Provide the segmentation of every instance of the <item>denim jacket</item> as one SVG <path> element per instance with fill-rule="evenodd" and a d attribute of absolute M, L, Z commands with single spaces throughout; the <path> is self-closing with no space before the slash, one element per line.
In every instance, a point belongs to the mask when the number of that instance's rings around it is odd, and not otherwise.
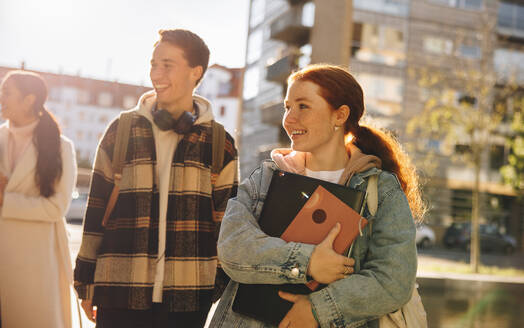
<path fill-rule="evenodd" d="M 355 260 L 354 273 L 330 284 L 325 288 L 310 294 L 309 299 L 317 315 L 321 327 L 378 327 L 378 317 L 398 309 L 410 299 L 414 287 L 417 265 L 417 258 L 415 242 L 415 227 L 407 199 L 395 175 L 372 167 L 365 172 L 357 173 L 351 178 L 349 186 L 355 189 L 365 191 L 367 186 L 367 177 L 378 173 L 378 210 L 374 218 L 365 209 L 364 216 L 371 222 L 363 230 L 363 236 L 358 236 L 354 243 L 352 256 Z M 259 328 L 271 326 L 234 312 L 231 308 L 239 283 L 259 283 L 268 284 L 305 283 L 308 262 L 315 245 L 284 241 L 279 238 L 271 237 L 262 232 L 257 222 L 261 212 L 273 172 L 277 167 L 273 161 L 266 161 L 239 185 L 237 197 L 229 200 L 221 228 L 218 243 L 218 256 L 224 270 L 232 279 L 221 298 L 211 323 L 210 327 L 244 328 Z M 297 276 L 294 268 L 300 269 Z"/>

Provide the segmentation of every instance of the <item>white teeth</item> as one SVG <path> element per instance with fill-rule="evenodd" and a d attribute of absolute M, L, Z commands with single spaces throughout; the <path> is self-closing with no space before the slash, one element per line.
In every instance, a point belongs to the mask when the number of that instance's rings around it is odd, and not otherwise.
<path fill-rule="evenodd" d="M 154 86 L 156 90 L 157 89 L 161 89 L 166 88 L 169 86 L 167 85 L 161 84 L 163 85 L 156 85 Z"/>
<path fill-rule="evenodd" d="M 307 131 L 305 130 L 295 130 L 290 133 L 293 135 L 302 135 L 307 133 Z"/>

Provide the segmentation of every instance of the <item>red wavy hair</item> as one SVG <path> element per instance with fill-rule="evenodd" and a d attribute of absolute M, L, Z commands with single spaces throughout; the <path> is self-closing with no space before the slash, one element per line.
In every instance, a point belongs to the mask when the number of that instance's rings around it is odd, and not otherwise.
<path fill-rule="evenodd" d="M 422 220 L 425 209 L 421 196 L 418 175 L 415 168 L 410 159 L 396 139 L 388 132 L 366 125 L 361 125 L 360 120 L 365 112 L 364 100 L 362 88 L 352 75 L 345 68 L 327 64 L 314 64 L 306 67 L 290 75 L 288 79 L 288 85 L 296 81 L 311 81 L 320 87 L 322 96 L 335 111 L 344 104 L 350 108 L 350 114 L 344 125 L 345 139 L 357 146 L 363 153 L 378 156 L 382 161 L 382 169 L 394 173 L 398 178 L 409 203 L 413 216 L 417 220 Z M 346 147 L 350 157 L 349 147 Z"/>

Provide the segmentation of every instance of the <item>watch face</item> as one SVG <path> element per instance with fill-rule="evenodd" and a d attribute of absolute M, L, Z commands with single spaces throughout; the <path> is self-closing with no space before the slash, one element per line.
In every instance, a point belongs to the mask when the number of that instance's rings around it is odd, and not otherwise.
<path fill-rule="evenodd" d="M 318 186 L 314 192 L 309 197 L 307 201 L 281 236 L 281 238 L 287 241 L 301 242 L 312 244 L 319 244 L 327 235 L 338 221 L 341 225 L 341 229 L 337 237 L 334 242 L 333 247 L 337 253 L 341 254 L 348 248 L 359 232 L 359 224 L 361 229 L 367 224 L 367 220 L 363 218 L 354 210 L 343 202 L 338 198 L 321 186 Z M 306 199 L 309 196 L 305 195 Z"/>

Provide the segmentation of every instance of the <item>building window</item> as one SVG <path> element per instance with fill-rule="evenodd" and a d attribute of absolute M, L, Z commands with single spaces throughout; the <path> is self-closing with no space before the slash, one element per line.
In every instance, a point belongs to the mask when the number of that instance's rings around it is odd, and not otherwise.
<path fill-rule="evenodd" d="M 228 95 L 231 91 L 231 82 L 230 84 L 228 80 L 227 82 L 219 82 L 218 91 L 218 95 L 220 96 L 224 96 Z"/>
<path fill-rule="evenodd" d="M 477 107 L 477 98 L 469 94 L 455 90 L 451 89 L 445 89 L 441 94 L 440 101 L 444 104 L 451 106 L 464 106 Z"/>
<path fill-rule="evenodd" d="M 49 100 L 59 102 L 61 101 L 62 92 L 61 88 L 55 87 L 51 87 L 49 93 Z"/>
<path fill-rule="evenodd" d="M 472 195 L 471 190 L 467 190 L 453 189 L 451 196 L 451 215 L 456 221 L 463 220 L 469 220 L 471 216 L 472 202 Z"/>
<path fill-rule="evenodd" d="M 503 28 L 514 29 L 521 33 L 524 33 L 524 4 L 511 3 L 507 2 L 500 2 L 498 12 L 498 26 Z"/>
<path fill-rule="evenodd" d="M 403 32 L 398 29 L 388 26 L 365 23 L 355 23 L 353 27 L 353 33 L 352 56 L 357 59 L 363 61 L 380 63 L 393 66 L 403 64 L 405 60 L 405 41 L 403 36 Z"/>
<path fill-rule="evenodd" d="M 456 144 L 455 147 L 455 154 L 459 154 L 462 155 L 471 153 L 471 147 L 468 145 L 460 144 Z"/>
<path fill-rule="evenodd" d="M 64 117 L 62 121 L 62 127 L 63 129 L 67 129 L 69 126 L 70 122 L 69 117 Z"/>
<path fill-rule="evenodd" d="M 252 98 L 256 96 L 257 95 L 259 90 L 260 74 L 260 70 L 257 66 L 253 66 L 246 71 L 244 79 L 243 97 L 247 100 Z"/>
<path fill-rule="evenodd" d="M 490 148 L 490 168 L 493 170 L 499 170 L 505 163 L 505 147 L 502 145 L 492 145 Z"/>
<path fill-rule="evenodd" d="M 477 103 L 477 98 L 468 94 L 458 93 L 457 98 L 457 103 L 474 107 Z"/>
<path fill-rule="evenodd" d="M 480 47 L 476 46 L 462 45 L 460 45 L 458 51 L 459 56 L 469 59 L 480 59 L 481 57 L 481 51 Z"/>
<path fill-rule="evenodd" d="M 451 40 L 443 38 L 433 37 L 425 37 L 423 41 L 423 46 L 424 50 L 430 53 L 446 55 L 451 55 L 452 53 L 453 47 L 453 43 Z"/>
<path fill-rule="evenodd" d="M 507 79 L 514 78 L 520 83 L 524 81 L 524 52 L 516 50 L 510 49 L 505 49 L 501 48 L 499 49 L 495 49 L 494 54 L 494 66 L 497 73 L 498 77 Z"/>
<path fill-rule="evenodd" d="M 438 153 L 440 153 L 442 142 L 441 140 L 429 139 L 425 141 L 427 142 L 426 143 L 425 146 L 426 150 L 432 151 Z"/>
<path fill-rule="evenodd" d="M 371 11 L 400 16 L 407 16 L 409 12 L 409 0 L 353 0 L 353 8 L 358 9 Z"/>
<path fill-rule="evenodd" d="M 467 9 L 478 10 L 482 9 L 483 4 L 483 0 L 430 0 L 430 2 L 447 6 L 456 8 Z"/>
<path fill-rule="evenodd" d="M 365 97 L 366 108 L 371 115 L 388 116 L 399 114 L 401 111 L 401 105 L 403 97 L 403 83 L 400 78 L 396 78 L 369 74 L 358 74 L 358 80 L 364 90 L 366 90 Z"/>
<path fill-rule="evenodd" d="M 250 26 L 250 27 L 254 27 L 264 21 L 265 15 L 265 0 L 253 0 L 251 4 Z"/>
<path fill-rule="evenodd" d="M 220 115 L 221 117 L 225 116 L 226 112 L 226 107 L 224 106 L 220 106 Z"/>
<path fill-rule="evenodd" d="M 129 95 L 127 95 L 123 97 L 123 108 L 128 109 L 135 107 L 137 103 L 137 100 L 135 96 Z"/>
<path fill-rule="evenodd" d="M 311 60 L 312 48 L 311 44 L 306 44 L 300 48 L 300 56 L 298 60 L 298 64 L 299 68 L 302 68 L 310 64 Z"/>
<path fill-rule="evenodd" d="M 98 105 L 99 105 L 103 107 L 109 107 L 113 105 L 113 97 L 111 93 L 107 92 L 103 92 L 98 95 Z"/>
<path fill-rule="evenodd" d="M 462 2 L 463 7 L 467 9 L 473 9 L 477 10 L 482 9 L 483 0 L 464 0 L 463 1 L 459 1 L 457 2 Z"/>
<path fill-rule="evenodd" d="M 85 105 L 90 103 L 90 96 L 91 96 L 88 90 L 78 90 L 78 103 L 81 104 Z"/>
<path fill-rule="evenodd" d="M 247 51 L 247 59 L 246 57 L 247 64 L 250 64 L 254 62 L 259 59 L 262 53 L 263 35 L 263 29 L 258 29 L 250 34 L 248 42 Z"/>
<path fill-rule="evenodd" d="M 498 25 L 499 27 L 503 27 L 512 28 L 514 24 L 514 13 L 515 11 L 514 4 L 505 3 L 500 1 L 499 5 L 498 14 Z"/>
<path fill-rule="evenodd" d="M 302 9 L 302 22 L 301 22 L 303 26 L 312 27 L 313 27 L 314 23 L 315 11 L 315 6 L 313 2 L 309 2 L 305 4 L 304 5 Z"/>
<path fill-rule="evenodd" d="M 79 141 L 83 140 L 84 134 L 84 132 L 80 130 L 77 130 L 76 135 L 77 140 Z"/>
<path fill-rule="evenodd" d="M 85 120 L 85 113 L 82 111 L 78 111 L 78 117 L 79 121 L 81 121 Z"/>
<path fill-rule="evenodd" d="M 108 118 L 107 115 L 101 115 L 99 118 L 99 123 L 106 124 L 108 122 Z"/>

